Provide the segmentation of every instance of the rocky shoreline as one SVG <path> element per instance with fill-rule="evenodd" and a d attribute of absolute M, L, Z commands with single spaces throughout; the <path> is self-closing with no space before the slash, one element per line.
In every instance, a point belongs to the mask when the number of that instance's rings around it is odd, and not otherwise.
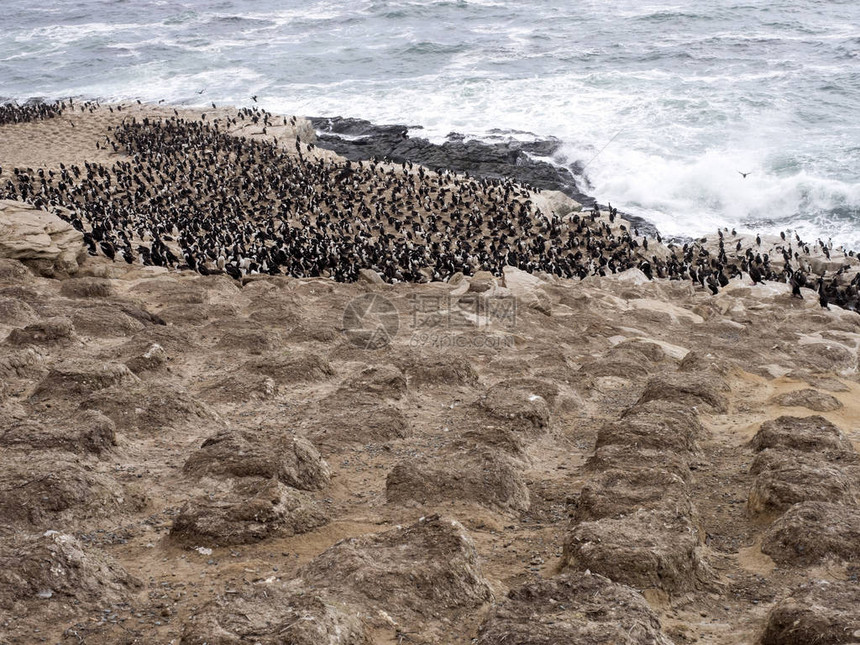
<path fill-rule="evenodd" d="M 568 168 L 545 161 L 540 158 L 551 158 L 562 145 L 560 140 L 552 138 L 527 142 L 519 141 L 500 132 L 500 137 L 507 140 L 492 143 L 466 138 L 463 134 L 450 133 L 446 142 L 439 144 L 408 134 L 412 127 L 404 125 L 377 125 L 362 119 L 338 117 L 308 117 L 317 133 L 318 145 L 351 160 L 389 159 L 398 164 L 409 162 L 432 169 L 445 169 L 479 178 L 494 179 L 509 178 L 542 190 L 559 191 L 575 200 L 588 210 L 595 205 L 595 199 L 582 191 L 576 176 L 583 173 L 578 163 Z M 625 213 L 620 214 L 635 225 L 642 233 L 654 237 L 658 232 L 656 227 L 645 219 Z"/>

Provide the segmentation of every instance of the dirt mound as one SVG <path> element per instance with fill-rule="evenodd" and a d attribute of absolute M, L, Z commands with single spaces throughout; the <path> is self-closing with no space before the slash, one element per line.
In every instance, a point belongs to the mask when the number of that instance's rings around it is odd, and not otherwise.
<path fill-rule="evenodd" d="M 167 354 L 161 345 L 154 343 L 144 352 L 131 358 L 125 362 L 126 366 L 134 373 L 139 376 L 148 372 L 156 371 L 165 365 L 169 359 Z"/>
<path fill-rule="evenodd" d="M 21 327 L 32 324 L 38 321 L 39 316 L 31 306 L 25 302 L 17 298 L 9 297 L 0 297 L 0 324 Z"/>
<path fill-rule="evenodd" d="M 796 461 L 789 453 L 771 460 L 770 468 L 759 473 L 751 486 L 748 497 L 748 509 L 754 514 L 767 514 L 782 513 L 794 504 L 810 501 L 819 501 L 852 504 L 857 503 L 856 488 L 852 478 L 840 469 L 825 462 L 815 463 Z"/>
<path fill-rule="evenodd" d="M 641 595 L 629 587 L 615 583 L 602 576 L 588 573 L 573 573 L 536 581 L 510 591 L 506 599 L 495 607 L 481 627 L 477 641 L 478 645 L 602 645 L 609 643 L 628 645 L 671 645 L 671 641 L 662 634 L 660 622 Z"/>
<path fill-rule="evenodd" d="M 816 342 L 807 344 L 794 344 L 791 349 L 793 356 L 793 366 L 819 372 L 837 372 L 855 370 L 857 363 L 856 354 L 838 343 L 824 342 Z M 833 323 L 828 320 L 828 325 Z"/>
<path fill-rule="evenodd" d="M 270 377 L 279 385 L 283 385 L 304 382 L 316 382 L 324 380 L 333 376 L 335 371 L 329 362 L 320 356 L 312 352 L 298 351 L 300 352 L 283 353 L 277 352 L 252 359 L 243 364 L 242 369 L 248 373 Z"/>
<path fill-rule="evenodd" d="M 22 329 L 13 329 L 6 340 L 6 344 L 14 346 L 37 345 L 45 346 L 62 345 L 67 345 L 78 340 L 72 321 L 67 318 L 55 317 L 28 325 Z"/>
<path fill-rule="evenodd" d="M 5 543 L 0 542 L 0 607 L 8 611 L 27 601 L 72 604 L 97 605 L 101 606 L 124 601 L 142 584 L 131 576 L 118 564 L 108 557 L 87 549 L 73 536 L 53 531 L 48 531 L 41 535 L 33 536 L 22 536 Z"/>
<path fill-rule="evenodd" d="M 305 439 L 284 433 L 244 430 L 229 430 L 218 433 L 205 441 L 200 448 L 189 457 L 184 466 L 185 471 L 196 476 L 247 477 L 275 478 L 286 485 L 303 490 L 319 490 L 328 485 L 330 477 L 329 467 L 312 444 Z"/>
<path fill-rule="evenodd" d="M 834 411 L 843 407 L 841 402 L 833 396 L 810 388 L 785 393 L 776 398 L 775 402 L 784 407 L 802 407 L 819 412 L 827 412 Z"/>
<path fill-rule="evenodd" d="M 61 283 L 60 294 L 66 297 L 73 298 L 108 298 L 116 295 L 116 289 L 112 280 L 92 277 L 68 278 Z"/>
<path fill-rule="evenodd" d="M 360 371 L 348 378 L 343 384 L 343 388 L 348 391 L 360 392 L 396 400 L 401 399 L 407 393 L 407 381 L 400 369 L 391 364 L 364 366 Z"/>
<path fill-rule="evenodd" d="M 652 510 L 663 510 L 686 516 L 692 515 L 692 505 L 689 498 L 685 481 L 677 475 L 663 469 L 651 468 L 639 468 L 631 471 L 616 469 L 607 470 L 589 481 L 572 504 L 574 521 L 589 521 L 628 515 L 640 509 Z"/>
<path fill-rule="evenodd" d="M 640 468 L 663 469 L 679 477 L 685 481 L 690 480 L 690 455 L 685 453 L 666 452 L 662 450 L 647 448 L 635 445 L 610 444 L 597 447 L 594 452 L 586 461 L 584 467 L 587 472 L 600 472 L 611 469 L 617 469 L 625 471 L 633 471 Z"/>
<path fill-rule="evenodd" d="M 650 401 L 665 401 L 677 403 L 688 408 L 702 408 L 706 411 L 722 414 L 726 413 L 728 409 L 728 399 L 726 395 L 729 391 L 729 387 L 721 377 L 706 373 L 684 372 L 657 375 L 650 379 L 639 400 L 640 405 Z"/>
<path fill-rule="evenodd" d="M 82 409 L 100 411 L 115 422 L 118 429 L 128 432 L 139 432 L 154 436 L 168 428 L 181 429 L 185 426 L 204 423 L 218 426 L 222 425 L 216 414 L 190 394 L 180 387 L 155 381 L 136 384 L 130 387 L 115 387 L 103 389 L 90 395 L 81 404 Z"/>
<path fill-rule="evenodd" d="M 45 376 L 46 372 L 44 365 L 46 361 L 46 353 L 40 348 L 29 346 L 22 349 L 7 351 L 3 351 L 0 355 L 0 379 L 7 380 L 18 378 L 38 379 Z"/>
<path fill-rule="evenodd" d="M 772 525 L 764 535 L 761 550 L 779 563 L 806 565 L 815 563 L 829 556 L 850 561 L 860 561 L 860 508 L 824 502 L 804 502 L 793 506 Z"/>
<path fill-rule="evenodd" d="M 402 411 L 379 397 L 364 393 L 339 391 L 323 399 L 309 421 L 313 425 L 308 437 L 322 449 L 335 452 L 358 444 L 381 443 L 410 436 L 412 430 Z"/>
<path fill-rule="evenodd" d="M 763 423 L 759 430 L 750 442 L 750 446 L 758 452 L 768 448 L 790 449 L 807 452 L 843 451 L 850 452 L 854 451 L 853 445 L 843 434 L 839 428 L 824 418 L 818 415 L 806 417 L 782 416 L 776 419 Z"/>
<path fill-rule="evenodd" d="M 48 528 L 48 524 L 71 519 L 77 520 L 105 516 L 120 510 L 139 510 L 144 504 L 143 495 L 126 490 L 110 477 L 93 472 L 90 468 L 80 465 L 78 460 L 73 454 L 53 452 L 35 452 L 9 462 L 0 473 L 0 515 L 5 522 L 30 524 L 34 526 Z"/>
<path fill-rule="evenodd" d="M 388 475 L 386 482 L 386 495 L 389 502 L 398 503 L 436 504 L 456 500 L 477 503 L 485 506 L 520 511 L 529 510 L 529 495 L 521 469 L 508 457 L 491 450 L 485 449 L 480 451 L 442 456 L 428 463 L 402 462 L 396 465 Z"/>
<path fill-rule="evenodd" d="M 832 582 L 821 580 L 804 584 L 779 603 L 769 614 L 765 630 L 760 641 L 761 645 L 836 645 L 856 643 L 860 637 L 860 586 L 856 581 Z"/>
<path fill-rule="evenodd" d="M 608 445 L 634 446 L 676 453 L 696 453 L 696 439 L 704 432 L 695 414 L 682 405 L 653 400 L 643 404 L 637 404 L 627 410 L 619 420 L 609 422 L 603 425 L 598 432 L 596 448 Z"/>
<path fill-rule="evenodd" d="M 754 476 L 765 472 L 779 469 L 792 462 L 796 464 L 811 468 L 816 468 L 824 463 L 840 468 L 850 468 L 860 464 L 860 453 L 829 450 L 821 452 L 804 452 L 796 450 L 784 450 L 776 448 L 762 450 L 754 458 L 750 466 L 749 473 Z"/>
<path fill-rule="evenodd" d="M 357 614 L 341 603 L 316 593 L 290 592 L 267 585 L 244 590 L 239 594 L 228 594 L 204 606 L 184 626 L 181 645 L 238 645 L 242 643 L 252 643 L 264 645 L 371 645 L 372 640 L 366 635 L 364 625 Z"/>
<path fill-rule="evenodd" d="M 239 404 L 264 401 L 274 398 L 278 392 L 278 387 L 274 379 L 261 375 L 243 374 L 230 374 L 226 376 L 217 376 L 206 379 L 194 389 L 207 403 L 221 409 L 223 404 Z"/>
<path fill-rule="evenodd" d="M 87 360 L 69 359 L 56 364 L 50 369 L 48 374 L 37 386 L 31 398 L 34 401 L 65 400 L 81 399 L 93 393 L 113 386 L 132 387 L 139 383 L 139 379 L 122 363 L 106 363 Z"/>
<path fill-rule="evenodd" d="M 144 324 L 123 312 L 120 308 L 107 305 L 101 306 L 92 306 L 78 310 L 73 314 L 72 319 L 75 329 L 79 334 L 97 338 L 110 338 L 131 336 L 144 328 Z"/>
<path fill-rule="evenodd" d="M 515 423 L 523 432 L 530 432 L 544 430 L 550 423 L 550 410 L 548 401 L 540 394 L 533 391 L 531 385 L 515 379 L 498 383 L 489 388 L 484 396 L 476 402 L 477 406 L 496 418 Z"/>
<path fill-rule="evenodd" d="M 275 479 L 249 477 L 238 480 L 227 494 L 206 495 L 187 503 L 175 519 L 170 533 L 173 538 L 188 544 L 202 544 L 208 546 L 227 546 L 253 543 L 275 536 L 288 536 L 305 533 L 327 522 L 325 514 L 316 509 L 313 503 L 303 494 L 282 484 Z"/>
<path fill-rule="evenodd" d="M 493 598 L 492 591 L 481 570 L 473 542 L 459 522 L 433 515 L 423 518 L 411 525 L 380 533 L 342 540 L 322 553 L 302 569 L 299 574 L 306 584 L 325 590 L 357 605 L 384 611 L 396 619 L 411 615 L 428 617 L 441 611 L 479 606 Z"/>
<path fill-rule="evenodd" d="M 602 519 L 597 521 L 580 523 L 569 532 L 564 542 L 563 567 L 581 571 L 588 570 L 604 575 L 615 581 L 642 589 L 658 588 L 670 593 L 689 591 L 710 577 L 699 555 L 698 533 L 687 518 L 663 511 L 639 511 L 622 519 Z"/>
<path fill-rule="evenodd" d="M 10 426 L 0 434 L 0 445 L 7 447 L 27 447 L 34 450 L 48 450 L 55 449 L 75 453 L 92 453 L 100 455 L 116 446 L 116 426 L 112 420 L 97 411 L 86 411 L 65 420 L 25 421 Z"/>
<path fill-rule="evenodd" d="M 478 374 L 467 357 L 459 354 L 453 353 L 442 355 L 424 355 L 411 353 L 399 361 L 401 368 L 407 376 L 410 385 L 414 387 L 431 386 L 454 386 L 473 387 L 478 384 Z"/>
<path fill-rule="evenodd" d="M 233 354 L 261 354 L 272 351 L 279 345 L 280 335 L 276 332 L 270 330 L 236 329 L 222 333 L 215 347 L 221 351 Z"/>

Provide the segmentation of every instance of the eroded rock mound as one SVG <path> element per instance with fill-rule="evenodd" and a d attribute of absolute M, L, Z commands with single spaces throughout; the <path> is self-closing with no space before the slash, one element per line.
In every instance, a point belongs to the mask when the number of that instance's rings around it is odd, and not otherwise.
<path fill-rule="evenodd" d="M 410 385 L 417 387 L 426 386 L 458 386 L 473 387 L 478 384 L 478 374 L 466 356 L 452 353 L 443 356 L 410 354 L 401 361 L 401 367 L 406 374 Z"/>
<path fill-rule="evenodd" d="M 581 571 L 589 570 L 606 576 L 615 581 L 642 589 L 657 588 L 672 593 L 694 590 L 699 582 L 705 582 L 711 577 L 699 555 L 699 541 L 697 531 L 685 517 L 661 511 L 641 511 L 620 519 L 602 519 L 597 521 L 580 523 L 572 529 L 564 542 L 563 567 Z"/>
<path fill-rule="evenodd" d="M 97 604 L 102 605 L 125 601 L 140 583 L 110 558 L 87 549 L 73 536 L 50 530 L 41 535 L 19 537 L 12 541 L 0 544 L 0 607 L 10 611 L 19 603 L 38 599 L 44 602 L 83 603 L 87 606 Z"/>
<path fill-rule="evenodd" d="M 386 495 L 389 502 L 402 503 L 434 504 L 455 500 L 477 503 L 490 507 L 523 511 L 529 508 L 529 494 L 520 468 L 509 457 L 494 451 L 485 449 L 474 452 L 443 456 L 430 463 L 401 462 L 389 473 L 386 482 Z"/>
<path fill-rule="evenodd" d="M 248 477 L 275 478 L 284 484 L 302 490 L 319 490 L 328 485 L 330 477 L 329 467 L 312 444 L 307 439 L 273 431 L 227 430 L 210 437 L 186 461 L 184 468 L 187 473 L 197 476 Z"/>
<path fill-rule="evenodd" d="M 238 645 L 242 643 L 252 643 L 263 645 L 372 645 L 360 616 L 341 603 L 321 594 L 311 593 L 292 593 L 267 585 L 244 590 L 238 595 L 226 595 L 206 605 L 185 624 L 180 645 Z"/>
<path fill-rule="evenodd" d="M 808 565 L 830 556 L 847 561 L 860 561 L 860 508 L 824 502 L 805 502 L 793 506 L 772 525 L 768 529 L 763 538 L 761 550 L 776 561 L 782 563 Z"/>
<path fill-rule="evenodd" d="M 300 571 L 301 578 L 312 587 L 326 590 L 358 605 L 383 610 L 395 618 L 410 615 L 428 617 L 440 611 L 478 606 L 492 599 L 492 591 L 481 570 L 473 542 L 459 522 L 434 515 L 422 519 L 411 525 L 380 533 L 342 540 L 322 553 Z"/>
<path fill-rule="evenodd" d="M 104 278 L 86 277 L 80 278 L 72 278 L 64 280 L 60 288 L 61 295 L 71 298 L 108 298 L 116 295 L 116 291 L 113 281 Z"/>
<path fill-rule="evenodd" d="M 55 215 L 37 209 L 27 203 L 5 200 L 0 200 L 0 258 L 5 258 L 18 260 L 39 273 L 48 277 L 56 275 L 71 275 L 78 271 L 80 262 L 87 256 L 83 241 L 83 235 L 72 226 Z"/>
<path fill-rule="evenodd" d="M 530 583 L 510 591 L 506 599 L 495 607 L 482 626 L 477 641 L 478 645 L 602 645 L 609 643 L 628 645 L 671 645 L 671 641 L 662 634 L 660 622 L 641 595 L 629 587 L 614 583 L 603 576 L 587 573 L 572 573 Z"/>
<path fill-rule="evenodd" d="M 860 585 L 853 581 L 829 582 L 821 580 L 808 583 L 795 590 L 791 595 L 780 602 L 769 614 L 766 627 L 760 641 L 760 645 L 839 645 L 857 642 L 860 629 Z"/>
<path fill-rule="evenodd" d="M 254 543 L 274 536 L 288 536 L 305 533 L 327 522 L 326 516 L 303 494 L 282 484 L 275 479 L 252 478 L 239 479 L 228 494 L 216 494 L 214 499 L 207 495 L 187 503 L 176 518 L 171 529 L 171 537 L 187 543 L 224 546 Z"/>

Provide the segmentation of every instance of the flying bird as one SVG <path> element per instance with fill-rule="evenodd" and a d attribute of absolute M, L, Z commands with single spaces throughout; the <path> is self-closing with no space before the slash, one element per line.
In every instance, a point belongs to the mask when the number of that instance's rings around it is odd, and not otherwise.
<path fill-rule="evenodd" d="M 743 176 L 741 177 L 746 178 L 750 173 L 751 175 L 751 171 L 749 172 L 747 172 L 737 171 Z"/>

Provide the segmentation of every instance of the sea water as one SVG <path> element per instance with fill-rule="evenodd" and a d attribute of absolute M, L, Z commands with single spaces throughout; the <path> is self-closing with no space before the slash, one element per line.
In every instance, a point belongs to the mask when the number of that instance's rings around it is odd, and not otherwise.
<path fill-rule="evenodd" d="M 75 2 L 3 0 L 0 46 L 0 99 L 61 98 L 135 99 L 204 106 L 210 104 L 257 105 L 279 113 L 362 117 L 378 123 L 404 123 L 413 127 L 411 134 L 442 141 L 451 131 L 482 139 L 555 137 L 564 142 L 552 162 L 581 167 L 582 190 L 623 210 L 651 219 L 666 235 L 706 235 L 723 226 L 766 233 L 797 229 L 806 240 L 820 238 L 860 250 L 860 3 L 855 0 L 696 0 L 657 2 L 634 0 L 417 0 L 413 1 L 251 0 L 79 0 Z"/>

